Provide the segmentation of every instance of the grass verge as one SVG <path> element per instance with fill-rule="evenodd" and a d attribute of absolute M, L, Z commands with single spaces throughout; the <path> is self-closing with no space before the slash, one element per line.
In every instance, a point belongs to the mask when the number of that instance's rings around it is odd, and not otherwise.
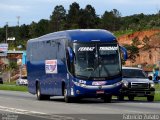
<path fill-rule="evenodd" d="M 134 30 L 125 30 L 123 31 L 118 31 L 114 32 L 114 35 L 117 37 L 121 37 L 119 36 L 131 34 L 135 32 Z"/>
<path fill-rule="evenodd" d="M 0 90 L 5 90 L 14 91 L 18 91 L 27 92 L 28 90 L 27 86 L 22 86 L 12 85 L 4 84 L 0 84 Z"/>

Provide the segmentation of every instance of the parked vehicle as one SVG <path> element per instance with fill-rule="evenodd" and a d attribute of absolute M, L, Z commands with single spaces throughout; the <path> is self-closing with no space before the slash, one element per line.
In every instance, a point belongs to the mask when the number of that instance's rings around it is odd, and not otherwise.
<path fill-rule="evenodd" d="M 16 85 L 28 85 L 28 81 L 26 76 L 22 76 L 24 77 L 18 77 L 20 78 L 16 80 Z"/>
<path fill-rule="evenodd" d="M 0 84 L 3 84 L 3 80 L 1 76 L 0 79 Z"/>
<path fill-rule="evenodd" d="M 155 92 L 154 83 L 153 81 L 148 79 L 147 76 L 143 70 L 139 68 L 127 67 L 123 67 L 122 69 L 123 81 L 123 85 L 121 90 L 120 91 L 120 95 L 118 96 L 119 100 L 123 100 L 124 98 L 124 96 L 128 96 L 129 100 L 134 100 L 134 97 L 147 97 L 148 102 L 149 101 L 153 101 L 154 100 L 154 96 Z"/>

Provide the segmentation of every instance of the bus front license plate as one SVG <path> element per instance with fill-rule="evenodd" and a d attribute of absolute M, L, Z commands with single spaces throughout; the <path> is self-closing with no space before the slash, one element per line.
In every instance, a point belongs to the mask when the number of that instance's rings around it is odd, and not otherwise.
<path fill-rule="evenodd" d="M 96 90 L 96 94 L 104 94 L 104 90 L 98 90 L 97 92 Z"/>

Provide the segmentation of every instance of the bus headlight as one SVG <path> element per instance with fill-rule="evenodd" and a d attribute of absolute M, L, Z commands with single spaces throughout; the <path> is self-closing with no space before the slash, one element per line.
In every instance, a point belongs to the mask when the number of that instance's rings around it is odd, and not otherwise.
<path fill-rule="evenodd" d="M 74 90 L 75 89 L 71 88 L 71 95 L 74 95 Z"/>
<path fill-rule="evenodd" d="M 154 88 L 155 87 L 154 83 L 150 83 L 150 88 Z"/>
<path fill-rule="evenodd" d="M 124 87 L 128 87 L 128 82 L 126 80 L 122 80 L 123 86 Z"/>

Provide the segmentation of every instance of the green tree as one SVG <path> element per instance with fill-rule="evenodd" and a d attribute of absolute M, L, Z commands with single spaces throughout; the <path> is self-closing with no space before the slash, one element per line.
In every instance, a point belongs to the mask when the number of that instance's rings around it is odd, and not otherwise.
<path fill-rule="evenodd" d="M 17 46 L 21 46 L 23 47 L 18 50 L 27 50 L 26 49 L 26 43 L 29 38 L 30 38 L 29 33 L 29 25 L 26 25 L 24 24 L 19 27 L 17 25 L 18 28 L 19 33 L 18 31 L 17 35 L 18 36 L 14 42 L 15 44 L 14 43 L 14 48 L 17 48 L 18 49 Z"/>
<path fill-rule="evenodd" d="M 142 41 L 143 43 L 143 49 L 146 50 L 150 48 L 149 41 L 151 40 L 146 36 L 145 36 Z"/>
<path fill-rule="evenodd" d="M 16 62 L 9 62 L 9 65 L 7 67 L 8 70 L 13 70 L 18 68 L 18 66 Z"/>
<path fill-rule="evenodd" d="M 18 66 L 16 62 L 10 62 L 8 66 L 7 66 L 5 70 L 9 72 L 9 84 L 11 80 L 11 76 L 12 72 L 18 69 Z"/>
<path fill-rule="evenodd" d="M 38 23 L 36 28 L 37 34 L 37 36 L 41 36 L 45 34 L 49 33 L 49 21 L 44 19 L 41 19 Z"/>
<path fill-rule="evenodd" d="M 29 35 L 32 39 L 33 38 L 37 37 L 37 33 L 36 26 L 37 28 L 37 23 L 36 23 L 33 21 L 29 27 Z"/>
<path fill-rule="evenodd" d="M 113 20 L 112 22 L 113 14 L 111 12 L 105 11 L 105 12 L 102 16 L 102 28 L 109 30 L 113 30 L 112 28 L 112 24 Z"/>
<path fill-rule="evenodd" d="M 120 29 L 121 19 L 120 17 L 121 15 L 119 11 L 115 9 L 113 9 L 113 10 L 109 12 L 108 11 L 104 11 L 106 12 L 102 15 L 102 27 L 106 29 L 111 31 L 115 31 Z"/>
<path fill-rule="evenodd" d="M 20 26 L 19 30 L 19 34 L 18 34 L 20 38 L 21 39 L 25 39 L 25 40 L 29 38 L 30 37 L 29 34 L 29 25 L 26 25 L 24 24 Z"/>
<path fill-rule="evenodd" d="M 78 3 L 75 2 L 71 4 L 68 11 L 67 18 L 67 26 L 66 27 L 70 29 L 72 29 L 79 28 L 78 21 L 79 23 L 80 11 L 80 7 Z"/>
<path fill-rule="evenodd" d="M 2 27 L 4 28 L 0 28 L 0 42 L 5 42 L 6 36 L 5 31 L 5 27 L 7 26 Z"/>
<path fill-rule="evenodd" d="M 98 21 L 97 23 L 98 18 L 96 14 L 95 9 L 90 5 L 88 5 L 84 8 L 86 9 L 81 9 L 80 12 L 79 24 L 80 28 L 96 28 L 98 23 Z"/>
<path fill-rule="evenodd" d="M 113 18 L 113 31 L 116 31 L 120 29 L 121 20 L 120 16 L 121 18 L 121 14 L 117 9 L 113 9 L 112 12 L 114 17 Z"/>
<path fill-rule="evenodd" d="M 132 63 L 134 63 L 136 59 L 137 56 L 139 56 L 139 50 L 137 46 L 131 45 L 125 45 L 123 46 L 127 49 L 128 55 L 128 59 L 131 60 Z"/>
<path fill-rule="evenodd" d="M 128 52 L 128 59 L 132 60 L 130 61 L 134 63 L 136 59 L 137 56 L 139 56 L 139 50 L 138 45 L 141 45 L 141 42 L 140 42 L 138 37 L 134 37 L 136 38 L 132 39 L 132 41 L 131 45 L 124 45 Z"/>
<path fill-rule="evenodd" d="M 142 44 L 139 39 L 137 35 L 136 37 L 132 39 L 132 41 L 131 45 L 134 46 L 138 47 L 138 46 Z"/>
<path fill-rule="evenodd" d="M 55 7 L 53 13 L 52 11 L 52 15 L 50 17 L 50 25 L 51 29 L 50 27 L 50 32 L 62 30 L 65 28 L 66 16 L 66 11 L 62 5 L 59 5 Z"/>

